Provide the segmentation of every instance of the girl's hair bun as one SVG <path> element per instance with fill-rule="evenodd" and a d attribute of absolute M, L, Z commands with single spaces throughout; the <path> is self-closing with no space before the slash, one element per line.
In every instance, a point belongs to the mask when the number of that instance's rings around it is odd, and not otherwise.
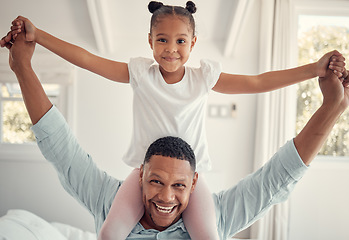
<path fill-rule="evenodd" d="M 195 13 L 197 9 L 195 5 L 192 1 L 188 1 L 186 4 L 186 8 L 191 14 Z"/>
<path fill-rule="evenodd" d="M 153 13 L 157 10 L 163 6 L 163 3 L 155 1 L 151 1 L 148 5 L 148 11 L 149 9 L 150 13 Z"/>

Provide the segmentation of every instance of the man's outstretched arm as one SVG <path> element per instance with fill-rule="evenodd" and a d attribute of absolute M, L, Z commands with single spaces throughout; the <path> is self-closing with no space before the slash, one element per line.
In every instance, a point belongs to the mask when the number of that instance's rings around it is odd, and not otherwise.
<path fill-rule="evenodd" d="M 11 69 L 15 73 L 19 83 L 22 93 L 25 104 L 30 117 L 33 124 L 36 124 L 45 114 L 52 106 L 52 104 L 48 98 L 38 78 L 32 68 L 31 61 L 35 47 L 35 43 L 29 42 L 24 41 L 24 34 L 19 34 L 18 37 L 14 43 L 10 48 L 9 61 Z"/>
<path fill-rule="evenodd" d="M 340 116 L 349 105 L 349 90 L 347 81 L 343 83 L 328 69 L 326 76 L 318 79 L 323 96 L 323 102 L 319 109 L 314 114 L 300 133 L 295 137 L 294 142 L 296 148 L 305 165 L 309 165 L 317 154 L 326 140 L 333 127 Z"/>
<path fill-rule="evenodd" d="M 249 226 L 264 215 L 271 206 L 286 200 L 296 184 L 302 177 L 306 171 L 307 167 L 316 155 L 328 136 L 337 120 L 349 104 L 349 92 L 348 83 L 342 83 L 335 75 L 328 71 L 324 78 L 319 79 L 321 88 L 324 98 L 323 103 L 298 136 L 292 141 L 287 142 L 264 166 L 254 173 L 245 178 L 235 186 L 214 196 L 217 207 L 217 211 L 221 213 L 217 219 L 224 238 L 232 236 L 243 229 Z"/>
<path fill-rule="evenodd" d="M 43 155 L 55 168 L 64 189 L 91 212 L 95 218 L 97 232 L 102 225 L 121 182 L 105 173 L 96 166 L 92 159 L 92 157 L 81 148 L 64 118 L 60 113 L 57 108 L 53 107 L 45 93 L 38 78 L 31 67 L 31 59 L 34 49 L 34 44 L 27 42 L 19 35 L 14 44 L 10 48 L 10 64 L 11 68 L 15 73 L 19 82 L 27 110 L 34 125 L 32 129 L 34 131 L 38 145 Z"/>

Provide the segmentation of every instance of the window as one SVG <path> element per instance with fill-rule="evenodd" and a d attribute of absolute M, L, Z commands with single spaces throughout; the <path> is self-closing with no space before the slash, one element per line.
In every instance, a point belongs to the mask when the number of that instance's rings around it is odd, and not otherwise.
<path fill-rule="evenodd" d="M 297 19 L 298 65 L 302 65 L 316 61 L 324 54 L 329 51 L 336 49 L 339 51 L 348 59 L 349 55 L 349 14 L 347 10 L 343 9 L 335 9 L 336 3 L 331 3 L 331 9 L 321 3 L 317 5 L 313 5 L 311 9 L 304 6 L 296 13 Z M 317 78 L 312 80 L 303 82 L 299 85 L 297 96 L 297 114 L 296 131 L 299 133 L 311 116 L 322 102 L 322 95 L 318 86 Z M 349 147 L 349 113 L 347 110 L 337 123 L 320 152 L 319 155 L 340 156 L 349 156 L 348 145 Z M 340 6 L 344 6 L 342 1 Z"/>
<path fill-rule="evenodd" d="M 14 75 L 9 68 L 7 62 L 4 61 L 0 63 L 0 160 L 38 160 L 43 159 L 36 144 L 34 135 L 30 128 L 32 124 L 24 104 L 20 88 Z M 39 78 L 47 95 L 53 104 L 56 105 L 67 119 L 69 121 L 72 103 L 70 99 L 71 95 L 72 81 L 74 77 L 74 72 L 72 67 L 66 63 L 57 62 L 52 60 L 45 55 L 38 54 L 38 60 L 34 66 L 35 71 Z"/>
<path fill-rule="evenodd" d="M 1 136 L 0 143 L 16 144 L 20 144 L 31 143 L 35 142 L 35 137 L 33 133 L 30 129 L 32 125 L 24 104 L 19 86 L 17 83 L 1 83 L 0 100 L 1 104 L 0 107 L 1 117 L 0 121 L 1 125 L 0 134 Z M 43 84 L 46 93 L 49 97 L 53 104 L 57 105 L 61 90 L 61 86 L 58 84 Z"/>

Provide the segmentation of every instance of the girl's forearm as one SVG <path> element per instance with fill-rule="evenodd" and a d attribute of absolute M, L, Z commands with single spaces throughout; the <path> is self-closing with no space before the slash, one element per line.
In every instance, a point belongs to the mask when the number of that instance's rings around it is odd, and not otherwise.
<path fill-rule="evenodd" d="M 128 66 L 126 63 L 118 62 L 103 58 L 93 54 L 82 48 L 64 41 L 49 34 L 37 28 L 36 37 L 36 42 L 59 56 L 73 64 L 77 66 L 97 74 L 113 81 L 125 83 L 129 83 Z"/>
<path fill-rule="evenodd" d="M 225 73 L 221 73 L 221 74 L 217 83 L 213 88 L 213 90 L 221 93 L 228 94 L 242 94 L 259 93 L 272 91 L 278 89 L 294 84 L 298 83 L 305 80 L 313 78 L 317 76 L 316 69 L 317 68 L 316 63 L 312 63 L 299 67 L 285 70 L 273 71 L 268 72 L 257 75 L 234 75 Z"/>
<path fill-rule="evenodd" d="M 285 87 L 294 84 L 298 83 L 311 78 L 317 77 L 316 70 L 316 63 L 312 63 L 306 65 L 290 69 L 277 71 L 273 71 L 261 74 L 257 76 L 258 85 L 260 86 L 260 92 L 270 91 Z"/>
<path fill-rule="evenodd" d="M 92 53 L 90 53 L 84 49 L 75 45 L 69 43 L 53 36 L 46 32 L 39 29 L 37 29 L 36 38 L 36 42 L 54 53 L 73 64 L 82 68 L 87 69 L 89 68 L 87 60 L 87 57 Z"/>

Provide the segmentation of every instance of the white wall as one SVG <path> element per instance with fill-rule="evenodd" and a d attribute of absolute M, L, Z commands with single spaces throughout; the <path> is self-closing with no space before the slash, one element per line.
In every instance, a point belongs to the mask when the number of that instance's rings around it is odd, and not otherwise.
<path fill-rule="evenodd" d="M 345 240 L 349 239 L 348 224 L 349 207 L 348 203 L 349 195 L 349 190 L 348 186 L 349 178 L 349 163 L 348 159 L 344 160 L 326 159 L 328 160 L 316 159 L 311 165 L 307 173 L 297 185 L 290 199 L 290 215 L 289 240 L 306 240 L 310 239 L 323 240 L 332 239 L 341 240 Z"/>
<path fill-rule="evenodd" d="M 99 166 L 110 174 L 121 179 L 125 178 L 131 169 L 120 160 L 129 143 L 132 129 L 132 92 L 130 86 L 121 84 L 116 84 L 83 70 L 78 70 L 75 85 L 75 108 L 74 115 L 75 119 L 74 130 L 80 143 L 92 156 Z M 316 160 L 306 175 L 300 182 L 291 196 L 290 229 L 290 240 L 327 239 L 349 239 L 347 231 L 349 208 L 347 202 L 349 198 L 349 191 L 346 183 L 349 183 L 348 163 L 342 162 L 321 162 L 317 165 Z M 49 221 L 57 221 L 67 223 L 83 229 L 94 231 L 93 217 L 71 197 L 67 194 L 60 184 L 53 168 L 43 160 L 33 161 L 0 161 L 0 216 L 5 214 L 7 210 L 17 208 L 26 209 L 35 213 Z M 207 134 L 209 145 L 209 149 L 213 162 L 213 170 L 206 175 L 207 181 L 211 190 L 216 192 L 232 185 L 252 171 L 252 166 L 254 143 L 254 133 L 256 118 L 256 95 L 224 95 L 212 93 L 209 98 L 209 104 L 237 104 L 237 117 L 229 119 L 207 118 Z M 231 57 L 222 57 L 222 43 L 201 41 L 199 32 L 198 41 L 188 64 L 197 66 L 200 58 L 209 58 L 221 61 L 225 72 L 247 74 L 256 74 L 258 69 L 259 13 L 259 1 L 256 1 L 238 39 L 236 50 Z M 120 39 L 120 43 L 114 54 L 107 57 L 127 62 L 130 57 L 139 56 L 151 57 L 151 52 L 147 44 L 145 35 L 144 39 Z M 248 231 L 239 236 L 248 237 Z"/>
<path fill-rule="evenodd" d="M 74 130 L 80 143 L 92 156 L 99 166 L 112 175 L 122 179 L 126 177 L 131 169 L 120 160 L 128 145 L 130 138 L 132 126 L 132 92 L 129 85 L 117 84 L 102 79 L 98 76 L 83 70 L 78 70 L 75 91 L 75 121 Z M 77 204 L 62 188 L 52 167 L 44 161 L 29 162 L 15 161 L 0 161 L 0 215 L 5 214 L 7 210 L 15 208 L 22 208 L 33 212 L 43 217 L 49 221 L 58 221 L 68 223 L 81 228 L 93 231 L 94 227 L 92 216 L 84 209 Z M 253 158 L 256 99 L 255 95 L 223 95 L 212 93 L 209 98 L 209 104 L 237 104 L 237 118 L 224 119 L 207 118 L 207 133 L 210 153 L 213 161 L 213 169 L 206 177 L 212 191 L 218 191 L 231 186 L 251 171 Z M 259 8 L 257 4 L 252 10 L 247 22 L 238 40 L 236 51 L 228 58 L 222 56 L 219 43 L 200 42 L 200 36 L 188 64 L 197 66 L 200 58 L 210 58 L 222 62 L 224 72 L 247 74 L 256 74 L 258 67 L 258 28 Z M 134 56 L 146 56 L 151 57 L 151 52 L 145 40 L 142 44 L 138 38 L 134 43 L 127 39 L 130 48 L 120 43 L 115 55 L 109 57 L 124 61 Z"/>

